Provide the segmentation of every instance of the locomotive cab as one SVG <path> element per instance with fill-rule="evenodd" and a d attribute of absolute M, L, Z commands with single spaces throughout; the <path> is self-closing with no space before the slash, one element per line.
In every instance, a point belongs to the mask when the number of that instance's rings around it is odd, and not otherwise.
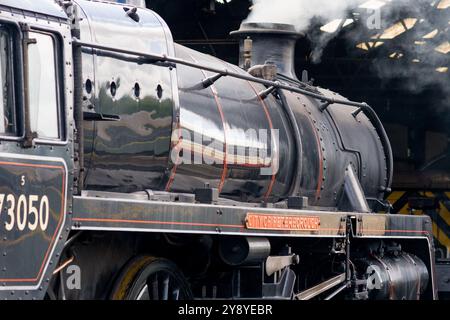
<path fill-rule="evenodd" d="M 72 201 L 70 195 L 73 190 L 74 173 L 73 150 L 73 128 L 75 127 L 73 117 L 73 76 L 70 27 L 67 22 L 67 16 L 63 9 L 51 1 L 42 1 L 37 2 L 4 0 L 0 2 L 0 80 L 1 84 L 0 97 L 0 172 L 0 203 L 2 215 L 2 224 L 1 235 L 4 240 L 0 246 L 4 257 L 1 263 L 4 271 L 1 277 L 4 288 L 24 287 L 28 290 L 37 290 L 45 277 L 50 277 L 52 255 L 60 254 L 69 230 L 62 231 L 69 221 L 68 215 Z M 16 298 L 26 293 L 22 291 Z M 36 18 L 30 18 L 31 13 Z"/>

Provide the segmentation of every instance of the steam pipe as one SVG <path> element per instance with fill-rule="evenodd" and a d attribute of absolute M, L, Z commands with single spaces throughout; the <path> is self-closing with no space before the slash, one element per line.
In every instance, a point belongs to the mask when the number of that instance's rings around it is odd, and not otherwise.
<path fill-rule="evenodd" d="M 381 121 L 376 113 L 369 105 L 365 104 L 365 106 L 361 108 L 364 113 L 369 119 L 371 121 L 380 137 L 384 150 L 386 157 L 387 169 L 387 173 L 386 190 L 381 190 L 384 192 L 390 192 L 390 186 L 392 185 L 393 175 L 393 154 L 391 144 L 387 134 L 383 126 Z"/>
<path fill-rule="evenodd" d="M 351 164 L 347 168 L 345 177 L 344 188 L 346 194 L 351 205 L 353 210 L 356 212 L 370 213 L 370 210 L 366 200 L 364 193 L 358 180 L 353 170 Z"/>

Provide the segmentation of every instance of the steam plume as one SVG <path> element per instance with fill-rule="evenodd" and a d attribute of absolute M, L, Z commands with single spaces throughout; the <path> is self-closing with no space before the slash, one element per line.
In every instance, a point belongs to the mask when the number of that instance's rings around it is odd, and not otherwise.
<path fill-rule="evenodd" d="M 267 22 L 292 24 L 296 26 L 297 31 L 307 33 L 312 45 L 311 62 L 319 63 L 324 49 L 329 42 L 338 35 L 338 32 L 323 32 L 319 30 L 317 24 L 322 25 L 339 18 L 343 24 L 347 20 L 367 25 L 368 19 L 376 12 L 367 7 L 380 5 L 379 12 L 378 30 L 369 30 L 363 27 L 352 30 L 352 26 L 343 29 L 352 31 L 343 34 L 354 50 L 361 50 L 356 48 L 356 44 L 366 41 L 377 41 L 370 38 L 374 34 L 380 34 L 395 23 L 409 17 L 414 18 L 414 25 L 409 30 L 406 39 L 399 37 L 392 40 L 396 43 L 395 58 L 389 59 L 390 51 L 375 49 L 375 56 L 373 68 L 381 79 L 403 79 L 402 84 L 411 91 L 419 92 L 430 86 L 439 87 L 443 93 L 444 103 L 448 111 L 450 92 L 450 71 L 440 73 L 436 71 L 449 66 L 448 53 L 435 51 L 438 45 L 449 41 L 448 37 L 450 24 L 450 8 L 435 9 L 441 0 L 296 0 L 253 0 L 253 8 L 246 22 Z M 425 34 L 437 29 L 438 33 L 434 38 L 424 39 Z M 377 58 L 382 58 L 385 63 L 380 63 Z M 388 46 L 386 41 L 382 49 Z M 416 43 L 425 42 L 421 45 Z"/>

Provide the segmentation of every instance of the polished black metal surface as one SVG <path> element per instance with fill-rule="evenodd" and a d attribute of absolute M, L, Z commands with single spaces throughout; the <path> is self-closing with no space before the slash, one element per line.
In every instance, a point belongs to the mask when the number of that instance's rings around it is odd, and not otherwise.
<path fill-rule="evenodd" d="M 414 255 L 406 253 L 399 253 L 401 254 L 391 256 L 387 255 L 380 257 L 374 255 L 374 259 L 366 261 L 367 265 L 366 273 L 367 277 L 367 288 L 369 291 L 369 296 L 374 299 L 381 300 L 419 300 L 421 296 L 429 284 L 430 275 L 425 264 L 421 259 Z"/>
<path fill-rule="evenodd" d="M 241 80 L 224 77 L 208 88 L 196 88 L 203 79 L 211 76 L 212 74 L 179 65 L 178 72 L 181 112 L 179 125 L 193 136 L 197 134 L 222 142 L 217 156 L 219 164 L 214 166 L 194 164 L 190 165 L 182 164 L 178 167 L 168 189 L 179 191 L 202 187 L 206 182 L 220 190 L 222 195 L 248 201 L 267 200 L 278 200 L 286 196 L 291 183 L 295 149 L 288 121 L 277 100 L 272 96 L 263 101 L 256 95 L 266 87 Z M 212 57 L 204 55 L 176 44 L 176 53 L 179 57 L 196 62 L 203 62 L 220 67 L 234 68 L 232 66 Z M 258 146 L 268 156 L 252 159 L 250 149 Z M 271 130 L 278 130 L 280 140 L 274 146 L 271 142 Z M 246 158 L 240 161 L 233 158 L 239 153 L 238 148 L 243 148 Z M 274 166 L 273 174 L 261 174 L 261 168 Z M 208 146 L 211 141 L 207 141 L 196 150 L 196 154 L 204 146 Z M 255 136 L 249 136 L 249 130 L 254 130 Z M 265 133 L 267 133 L 267 142 L 263 142 Z M 238 68 L 234 67 L 237 72 L 242 72 Z M 222 154 L 226 150 L 226 157 Z"/>
<path fill-rule="evenodd" d="M 385 154 L 375 129 L 366 116 L 360 114 L 356 120 L 352 115 L 356 108 L 342 105 L 333 105 L 323 112 L 319 109 L 320 103 L 301 95 L 285 92 L 287 100 L 294 113 L 301 132 L 302 150 L 302 168 L 300 188 L 302 196 L 307 196 L 312 204 L 331 207 L 336 207 L 344 200 L 343 187 L 345 174 L 348 164 L 352 166 L 359 180 L 367 198 L 380 199 L 386 186 L 387 178 Z M 334 96 L 332 92 L 321 90 L 325 95 Z"/>
<path fill-rule="evenodd" d="M 49 15 L 26 11 L 0 11 L 2 25 L 27 24 L 22 30 L 5 29 L 13 35 L 19 50 L 14 60 L 19 68 L 13 70 L 16 81 L 9 81 L 18 98 L 14 103 L 19 110 L 28 108 L 20 96 L 28 96 L 19 74 L 29 72 L 29 65 L 19 59 L 27 53 L 29 29 L 45 30 L 54 36 L 58 54 L 54 61 L 65 81 L 58 81 L 50 76 L 40 79 L 61 87 L 61 102 L 57 120 L 45 119 L 48 126 L 61 125 L 61 140 L 30 139 L 25 149 L 22 137 L 3 137 L 0 146 L 0 199 L 5 213 L 1 264 L 3 276 L 0 297 L 4 299 L 67 298 L 97 299 L 110 297 L 114 279 L 129 279 L 126 264 L 145 253 L 151 262 L 173 260 L 186 275 L 185 288 L 192 287 L 196 297 L 210 298 L 204 287 L 213 288 L 211 298 L 288 299 L 329 278 L 341 272 L 343 285 L 324 299 L 335 297 L 353 299 L 380 298 L 403 299 L 436 298 L 431 223 L 430 217 L 372 214 L 364 207 L 365 197 L 379 199 L 390 184 L 391 164 L 389 145 L 378 119 L 368 105 L 347 101 L 337 94 L 278 75 L 277 82 L 257 79 L 235 66 L 174 44 L 167 26 L 156 14 L 143 9 L 79 0 L 78 5 L 82 18 L 80 32 L 77 13 L 66 7 L 72 27 Z M 65 286 L 72 277 L 68 266 L 81 270 L 80 284 L 73 289 Z M 345 197 L 349 179 L 356 205 L 348 207 Z M 145 282 L 149 279 L 133 266 L 130 270 Z M 174 275 L 179 271 L 168 262 L 162 265 Z M 130 297 L 147 295 L 145 289 L 132 291 Z M 201 163 L 178 163 L 176 158 L 187 159 Z M 289 202 L 269 204 L 289 197 Z M 160 286 L 165 293 L 170 285 Z M 25 120 L 25 131 L 31 124 Z M 84 121 L 85 133 L 79 125 Z"/>
<path fill-rule="evenodd" d="M 86 121 L 85 161 L 87 170 L 86 175 L 86 185 L 93 189 L 119 190 L 128 192 L 161 187 L 167 170 L 174 105 L 171 70 L 167 67 L 150 64 L 142 64 L 126 55 L 109 55 L 99 51 L 84 50 L 83 65 L 85 112 L 96 113 L 100 115 L 118 117 L 121 121 Z M 85 18 L 81 23 L 82 39 L 106 45 L 113 45 L 120 48 L 133 48 L 144 52 L 166 54 L 170 54 L 167 38 L 169 31 L 157 15 L 148 10 L 138 9 L 136 13 L 139 17 L 139 23 L 130 18 L 122 6 L 88 1 L 77 1 Z"/>
<path fill-rule="evenodd" d="M 342 97 L 326 90 L 318 89 L 310 96 L 285 90 L 259 97 L 267 86 L 247 80 L 245 71 L 220 60 L 173 43 L 168 27 L 156 14 L 144 9 L 135 10 L 140 20 L 132 19 L 127 15 L 128 7 L 78 0 L 83 13 L 81 41 L 99 45 L 83 48 L 83 75 L 85 86 L 85 111 L 99 115 L 85 120 L 86 187 L 90 189 L 133 192 L 149 189 L 179 192 L 192 192 L 206 186 L 218 189 L 222 197 L 251 202 L 278 202 L 290 196 L 308 196 L 309 205 L 348 210 L 343 187 L 346 170 L 350 167 L 355 172 L 368 199 L 374 202 L 382 200 L 383 192 L 389 188 L 391 170 L 388 166 L 390 155 L 379 136 L 381 128 L 375 128 L 360 105 L 350 106 L 336 103 L 324 106 L 316 97 L 329 101 L 347 101 Z M 255 64 L 272 60 L 282 73 L 294 80 L 280 80 L 280 85 L 302 87 L 293 74 L 293 56 L 295 41 L 299 35 L 290 25 L 260 24 L 244 24 L 238 34 L 256 37 L 253 55 Z M 146 63 L 126 52 L 131 48 L 136 52 L 176 56 L 183 64 Z M 227 70 L 243 77 L 216 76 L 213 72 L 191 67 L 197 65 L 208 65 L 211 70 Z M 105 51 L 104 47 L 115 47 L 116 51 Z"/>

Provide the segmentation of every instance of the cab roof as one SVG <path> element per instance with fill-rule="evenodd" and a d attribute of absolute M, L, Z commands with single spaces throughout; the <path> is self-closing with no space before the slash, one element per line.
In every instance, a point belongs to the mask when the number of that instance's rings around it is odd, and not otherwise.
<path fill-rule="evenodd" d="M 67 16 L 63 9 L 53 0 L 0 0 L 0 7 L 9 7 L 12 9 L 17 9 L 26 11 L 59 18 L 63 19 L 67 19 Z"/>

